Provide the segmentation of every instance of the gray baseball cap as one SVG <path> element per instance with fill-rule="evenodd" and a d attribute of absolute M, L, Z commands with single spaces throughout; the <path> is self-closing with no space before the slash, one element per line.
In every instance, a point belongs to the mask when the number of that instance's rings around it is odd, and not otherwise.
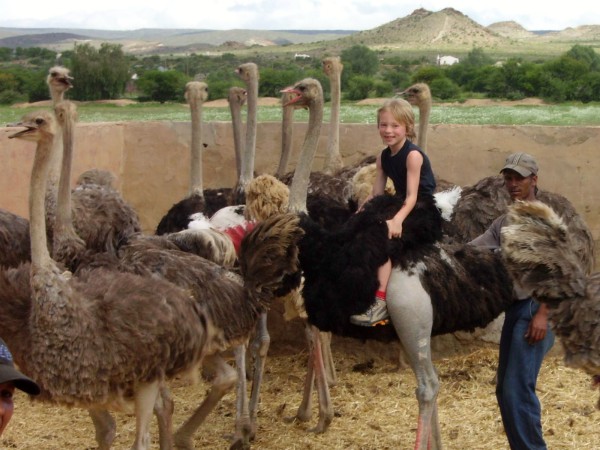
<path fill-rule="evenodd" d="M 525 178 L 531 175 L 537 175 L 538 169 L 537 163 L 532 155 L 522 152 L 518 152 L 508 156 L 503 167 L 500 172 L 501 173 L 505 170 L 511 170 L 515 171 Z"/>

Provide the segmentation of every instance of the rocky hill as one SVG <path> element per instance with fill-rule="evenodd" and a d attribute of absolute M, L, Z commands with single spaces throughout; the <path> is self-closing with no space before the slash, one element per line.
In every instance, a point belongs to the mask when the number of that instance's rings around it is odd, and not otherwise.
<path fill-rule="evenodd" d="M 452 8 L 447 8 L 437 12 L 432 12 L 421 8 L 416 10 L 408 16 L 400 18 L 370 30 L 359 32 L 339 40 L 339 42 L 358 43 L 374 47 L 388 47 L 392 48 L 434 46 L 438 47 L 455 46 L 464 46 L 468 47 L 497 45 L 503 43 L 507 38 L 499 35 L 480 25 L 462 13 Z"/>
<path fill-rule="evenodd" d="M 498 35 L 511 39 L 528 39 L 536 37 L 535 33 L 527 30 L 516 22 L 512 21 L 504 21 L 491 24 L 486 28 L 490 31 Z"/>
<path fill-rule="evenodd" d="M 246 49 L 279 48 L 283 51 L 297 51 L 305 46 L 331 54 L 355 44 L 365 45 L 378 50 L 404 50 L 434 52 L 445 51 L 469 52 L 474 47 L 520 51 L 521 46 L 527 45 L 531 53 L 536 54 L 538 48 L 546 50 L 554 47 L 559 51 L 564 51 L 566 47 L 575 43 L 600 45 L 600 25 L 589 25 L 557 31 L 541 30 L 527 30 L 514 21 L 500 22 L 484 27 L 459 11 L 449 8 L 434 12 L 420 8 L 410 14 L 369 30 L 251 30 L 145 29 L 126 31 L 68 29 L 30 29 L 0 28 L 0 47 L 20 47 L 39 46 L 58 51 L 72 49 L 74 42 L 88 42 L 98 47 L 102 41 L 121 44 L 125 52 L 134 54 L 242 51 Z"/>

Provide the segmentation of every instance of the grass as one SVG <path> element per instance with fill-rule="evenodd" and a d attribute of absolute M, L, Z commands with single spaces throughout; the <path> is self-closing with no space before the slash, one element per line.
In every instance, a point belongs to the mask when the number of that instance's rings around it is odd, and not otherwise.
<path fill-rule="evenodd" d="M 513 125 L 582 126 L 600 126 L 600 104 L 589 104 L 531 105 L 505 106 L 468 106 L 440 104 L 433 106 L 430 119 L 431 124 Z M 78 105 L 79 122 L 166 121 L 190 121 L 189 108 L 184 104 L 141 103 L 123 106 L 90 103 Z M 344 103 L 341 108 L 341 123 L 375 123 L 378 105 L 358 105 L 351 103 Z M 0 106 L 0 124 L 4 125 L 18 121 L 27 112 L 43 108 L 39 106 L 18 107 Z M 204 107 L 203 114 L 203 121 L 231 121 L 229 107 Z M 258 122 L 281 121 L 281 108 L 277 106 L 259 106 L 258 111 Z M 304 109 L 295 112 L 295 121 L 306 122 L 309 114 Z M 323 115 L 327 122 L 330 112 L 327 104 Z"/>

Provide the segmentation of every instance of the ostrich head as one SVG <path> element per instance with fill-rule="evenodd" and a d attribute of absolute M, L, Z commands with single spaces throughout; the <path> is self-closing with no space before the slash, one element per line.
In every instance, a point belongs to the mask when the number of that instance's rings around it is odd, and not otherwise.
<path fill-rule="evenodd" d="M 50 90 L 59 93 L 63 93 L 73 87 L 72 81 L 73 77 L 70 76 L 70 72 L 67 68 L 60 66 L 55 66 L 51 68 L 50 67 L 46 82 L 50 88 Z"/>
<path fill-rule="evenodd" d="M 48 111 L 36 111 L 26 114 L 19 123 L 9 124 L 13 127 L 24 127 L 25 129 L 8 136 L 10 138 L 16 138 L 34 142 L 53 140 L 57 130 L 56 122 L 53 114 Z"/>
<path fill-rule="evenodd" d="M 429 86 L 425 83 L 418 83 L 411 86 L 405 90 L 396 94 L 399 96 L 404 96 L 411 105 L 418 106 L 423 104 L 427 101 L 431 101 L 431 92 Z"/>
<path fill-rule="evenodd" d="M 306 78 L 296 83 L 292 88 L 287 88 L 281 91 L 282 93 L 286 93 L 290 95 L 289 99 L 284 106 L 293 105 L 300 107 L 307 107 L 312 103 L 316 101 L 322 101 L 323 94 L 321 85 L 318 80 L 311 78 Z"/>
<path fill-rule="evenodd" d="M 186 84 L 185 89 L 185 93 L 184 95 L 187 102 L 191 105 L 205 102 L 208 98 L 208 86 L 205 82 L 197 81 L 191 81 Z"/>
<path fill-rule="evenodd" d="M 258 66 L 254 63 L 244 63 L 237 67 L 235 71 L 238 76 L 246 83 L 248 83 L 253 80 L 258 80 Z"/>
<path fill-rule="evenodd" d="M 325 74 L 329 77 L 337 73 L 341 73 L 343 69 L 343 65 L 341 61 L 340 57 L 327 57 L 322 60 L 322 67 Z"/>
<path fill-rule="evenodd" d="M 244 89 L 238 86 L 229 88 L 228 101 L 230 105 L 237 105 L 242 106 L 245 104 L 247 96 L 247 91 Z"/>

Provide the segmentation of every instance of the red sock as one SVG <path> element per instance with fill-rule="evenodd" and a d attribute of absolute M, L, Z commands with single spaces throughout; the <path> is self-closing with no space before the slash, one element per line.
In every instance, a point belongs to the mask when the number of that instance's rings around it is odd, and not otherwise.
<path fill-rule="evenodd" d="M 383 301 L 386 301 L 386 291 L 377 290 L 375 295 L 376 297 L 377 298 Z"/>

